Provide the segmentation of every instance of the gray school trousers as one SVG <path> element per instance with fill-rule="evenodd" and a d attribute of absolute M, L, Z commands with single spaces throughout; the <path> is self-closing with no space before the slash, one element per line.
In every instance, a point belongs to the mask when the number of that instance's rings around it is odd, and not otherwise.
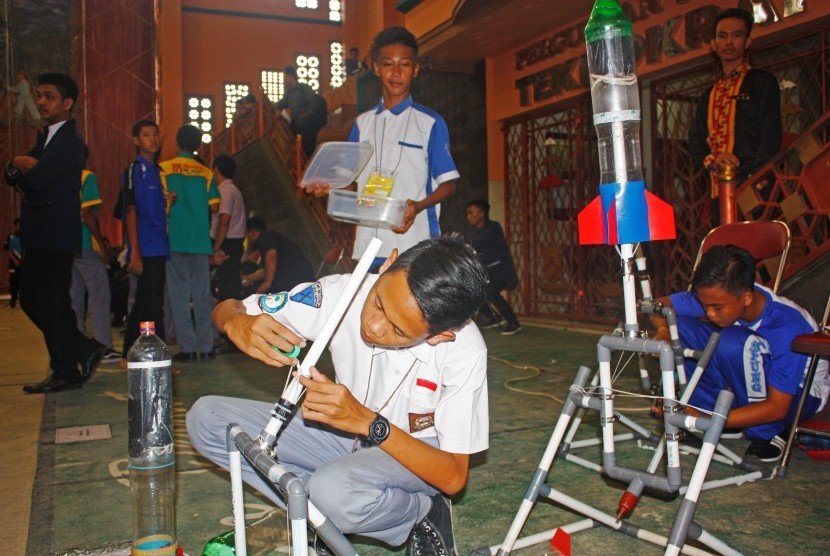
<path fill-rule="evenodd" d="M 300 408 L 282 429 L 277 444 L 277 456 L 280 464 L 303 480 L 313 504 L 344 533 L 355 533 L 376 539 L 392 546 L 403 545 L 415 524 L 425 518 L 431 506 L 430 497 L 439 492 L 427 484 L 378 447 L 354 449 L 355 437 L 312 422 L 303 422 Z M 273 403 L 218 396 L 206 396 L 199 399 L 187 413 L 186 426 L 193 448 L 224 469 L 228 470 L 228 457 L 226 445 L 226 427 L 234 421 L 254 439 L 269 421 Z M 243 456 L 242 461 L 243 480 L 283 508 L 286 504 L 275 489 L 248 465 Z M 432 446 L 437 446 L 437 439 L 429 439 Z"/>
<path fill-rule="evenodd" d="M 111 317 L 110 310 L 111 300 L 109 279 L 106 268 L 98 252 L 91 250 L 84 250 L 80 257 L 76 257 L 73 262 L 71 287 L 70 291 L 72 306 L 76 316 L 78 329 L 85 334 L 86 313 L 90 312 L 94 339 L 108 348 L 113 348 Z"/>

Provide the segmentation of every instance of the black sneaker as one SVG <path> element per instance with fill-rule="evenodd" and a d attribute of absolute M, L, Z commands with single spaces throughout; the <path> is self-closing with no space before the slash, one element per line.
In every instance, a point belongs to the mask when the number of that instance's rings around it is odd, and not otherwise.
<path fill-rule="evenodd" d="M 121 354 L 109 348 L 104 354 L 101 359 L 100 364 L 114 364 L 119 362 L 121 358 Z"/>
<path fill-rule="evenodd" d="M 498 327 L 501 324 L 499 320 L 493 319 L 489 319 L 491 320 L 485 321 L 482 324 L 478 325 L 480 329 L 489 329 Z"/>
<path fill-rule="evenodd" d="M 517 333 L 522 330 L 522 326 L 517 323 L 510 323 L 501 331 L 501 335 L 512 335 Z"/>
<path fill-rule="evenodd" d="M 753 439 L 746 451 L 745 458 L 748 461 L 758 461 L 766 463 L 774 463 L 778 461 L 782 458 L 783 453 L 786 443 L 780 436 L 776 435 L 771 440 Z"/>
<path fill-rule="evenodd" d="M 198 352 L 180 352 L 172 355 L 172 361 L 177 362 L 198 362 Z"/>
<path fill-rule="evenodd" d="M 452 525 L 451 504 L 448 498 L 439 493 L 431 498 L 432 505 L 426 517 L 415 526 L 411 533 L 407 549 L 407 556 L 451 556 L 456 554 L 454 542 L 454 537 Z"/>

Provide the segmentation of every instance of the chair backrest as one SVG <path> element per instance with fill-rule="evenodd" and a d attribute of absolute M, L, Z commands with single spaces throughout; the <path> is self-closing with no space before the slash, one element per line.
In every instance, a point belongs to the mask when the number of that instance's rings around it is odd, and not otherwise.
<path fill-rule="evenodd" d="M 819 330 L 824 330 L 830 328 L 830 294 L 828 294 L 828 298 L 825 307 L 822 319 L 819 324 Z"/>
<path fill-rule="evenodd" d="M 325 266 L 329 266 L 332 272 L 342 261 L 345 249 L 337 247 L 332 247 L 323 257 L 314 277 L 319 278 Z"/>
<path fill-rule="evenodd" d="M 746 249 L 758 262 L 780 256 L 777 267 L 774 273 L 772 290 L 777 293 L 786 263 L 791 240 L 790 230 L 783 221 L 747 221 L 722 225 L 711 230 L 702 241 L 694 266 L 697 267 L 703 254 L 714 246 L 731 244 Z"/>

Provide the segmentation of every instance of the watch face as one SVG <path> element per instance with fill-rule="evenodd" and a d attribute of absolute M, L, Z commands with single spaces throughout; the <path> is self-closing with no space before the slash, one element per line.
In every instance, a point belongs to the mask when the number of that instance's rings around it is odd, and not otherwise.
<path fill-rule="evenodd" d="M 370 437 L 372 441 L 378 444 L 386 439 L 390 432 L 390 426 L 387 420 L 379 415 L 372 423 L 370 427 Z"/>
<path fill-rule="evenodd" d="M 380 421 L 375 421 L 372 425 L 372 432 L 373 436 L 378 437 L 383 437 L 388 430 L 387 426 L 384 422 Z"/>

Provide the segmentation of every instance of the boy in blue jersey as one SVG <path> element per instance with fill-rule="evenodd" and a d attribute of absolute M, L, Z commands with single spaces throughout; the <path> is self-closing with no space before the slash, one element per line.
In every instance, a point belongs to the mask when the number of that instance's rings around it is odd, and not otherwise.
<path fill-rule="evenodd" d="M 129 245 L 128 260 L 129 271 L 138 278 L 135 301 L 128 317 L 123 348 L 123 357 L 125 358 L 132 344 L 138 336 L 140 321 L 153 321 L 156 325 L 156 334 L 164 340 L 164 310 L 165 264 L 170 252 L 167 230 L 167 207 L 175 201 L 175 196 L 164 191 L 159 165 L 155 161 L 160 148 L 159 129 L 155 122 L 148 120 L 140 120 L 133 125 L 132 132 L 137 154 L 135 161 L 128 167 L 122 187 L 123 211 Z M 122 367 L 126 367 L 126 358 L 122 360 Z"/>
<path fill-rule="evenodd" d="M 746 459 L 772 463 L 781 459 L 785 443 L 780 435 L 795 418 L 795 410 L 808 366 L 808 356 L 790 351 L 791 340 L 797 335 L 814 332 L 817 328 L 814 319 L 800 306 L 755 283 L 756 264 L 749 252 L 733 245 L 714 246 L 704 254 L 693 276 L 691 291 L 674 294 L 659 301 L 674 308 L 677 315 L 680 340 L 684 347 L 702 350 L 712 332 L 719 331 L 721 338 L 714 355 L 689 401 L 689 405 L 711 411 L 719 390 L 730 389 L 736 396 L 726 423 L 726 427 L 743 428 L 746 438 L 752 441 L 746 452 Z M 820 363 L 803 411 L 803 417 L 809 417 L 823 408 L 830 392 L 827 360 Z M 669 339 L 665 318 L 651 317 L 657 328 L 656 339 Z M 688 371 L 694 370 L 694 362 L 687 362 Z M 697 413 L 692 407 L 685 409 L 689 413 Z"/>

